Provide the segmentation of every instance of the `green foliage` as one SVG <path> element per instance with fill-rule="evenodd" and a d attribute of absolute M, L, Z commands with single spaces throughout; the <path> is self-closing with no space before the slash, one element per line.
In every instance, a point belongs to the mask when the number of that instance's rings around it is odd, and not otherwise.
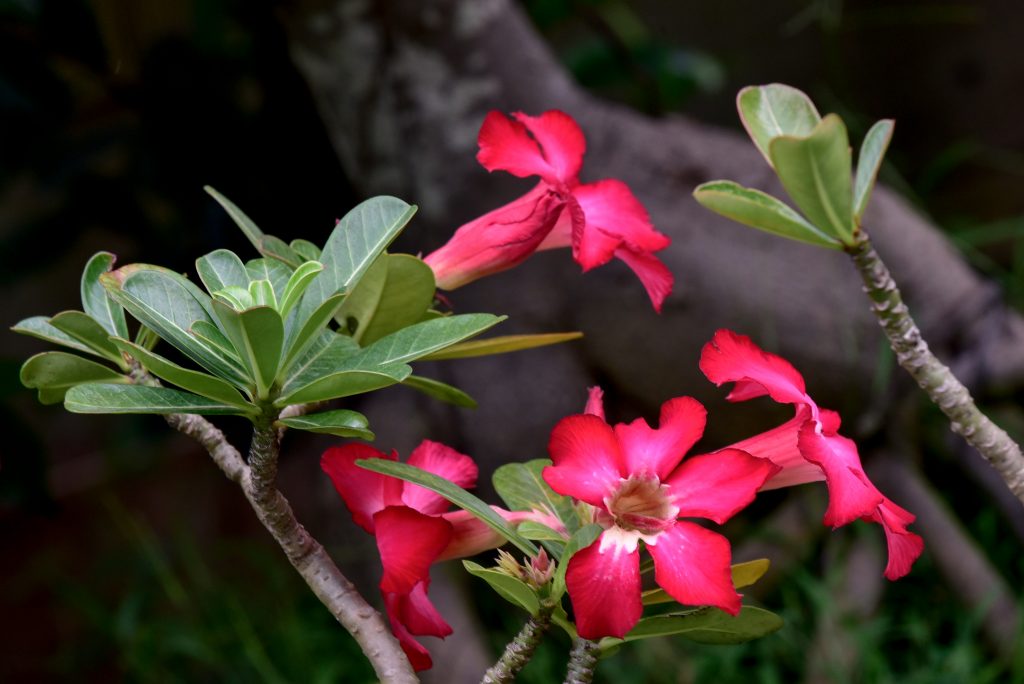
<path fill-rule="evenodd" d="M 65 409 L 74 413 L 118 414 L 139 413 L 169 414 L 176 413 L 190 413 L 204 415 L 246 415 L 249 411 L 238 406 L 218 402 L 189 393 L 169 388 L 121 384 L 78 384 L 68 390 L 65 400 Z"/>
<path fill-rule="evenodd" d="M 728 645 L 738 644 L 760 638 L 779 630 L 783 625 L 783 620 L 772 612 L 752 606 L 743 606 L 738 616 L 732 616 L 716 608 L 707 607 L 681 612 L 642 618 L 623 640 L 607 638 L 601 640 L 602 650 L 610 649 L 621 643 L 656 637 L 677 635 L 701 644 Z"/>
<path fill-rule="evenodd" d="M 582 338 L 584 333 L 578 332 L 565 332 L 563 333 L 549 333 L 499 336 L 459 343 L 425 356 L 422 360 L 446 360 L 475 357 L 519 351 L 571 341 Z"/>
<path fill-rule="evenodd" d="M 84 383 L 106 382 L 104 383 L 126 382 L 127 378 L 108 367 L 75 355 L 62 352 L 43 352 L 32 357 L 22 366 L 20 376 L 21 382 L 27 387 L 38 389 L 40 402 L 46 404 L 59 403 L 69 389 Z"/>
<path fill-rule="evenodd" d="M 434 379 L 421 376 L 411 375 L 401 382 L 404 385 L 443 402 L 464 408 L 477 408 L 477 402 L 469 395 L 458 388 Z"/>
<path fill-rule="evenodd" d="M 571 498 L 555 493 L 543 478 L 542 472 L 544 468 L 551 465 L 550 459 L 536 459 L 522 463 L 508 463 L 497 468 L 492 477 L 493 487 L 509 509 L 516 511 L 526 511 L 535 510 L 549 513 L 559 519 L 571 535 L 582 526 Z"/>
<path fill-rule="evenodd" d="M 484 580 L 500 596 L 514 605 L 522 608 L 532 615 L 536 615 L 541 607 L 536 591 L 523 581 L 498 570 L 487 568 L 467 560 L 462 562 L 465 569 L 472 575 Z"/>
<path fill-rule="evenodd" d="M 369 441 L 373 440 L 376 436 L 368 429 L 368 422 L 365 416 L 353 410 L 339 409 L 325 412 L 284 418 L 279 418 L 277 423 L 290 428 L 312 432 L 343 437 L 353 437 Z"/>
<path fill-rule="evenodd" d="M 872 189 L 874 185 L 886 151 L 893 134 L 894 124 L 893 120 L 882 120 L 875 123 L 864 137 L 858 158 L 854 186 L 854 215 L 859 223 L 867 207 Z"/>
<path fill-rule="evenodd" d="M 810 135 L 821 120 L 819 113 L 807 95 L 795 88 L 782 84 L 770 84 L 763 86 L 749 86 L 741 89 L 737 97 L 737 108 L 742 122 L 750 137 L 769 164 L 773 164 L 769 148 L 771 140 L 781 136 L 803 137 Z"/>

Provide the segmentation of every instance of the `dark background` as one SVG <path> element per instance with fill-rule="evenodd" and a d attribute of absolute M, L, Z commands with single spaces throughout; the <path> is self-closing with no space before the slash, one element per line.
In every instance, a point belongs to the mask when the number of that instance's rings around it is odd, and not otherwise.
<path fill-rule="evenodd" d="M 360 199 L 339 164 L 306 86 L 290 61 L 281 15 L 287 4 L 236 1 L 2 0 L 0 4 L 0 277 L 5 326 L 29 316 L 78 307 L 78 277 L 87 258 L 99 249 L 116 252 L 121 262 L 154 262 L 186 272 L 196 257 L 221 246 L 252 255 L 240 233 L 201 188 L 216 186 L 274 234 L 323 241 L 337 218 Z M 0 447 L 0 616 L 0 681 L 357 681 L 368 677 L 349 639 L 305 590 L 256 523 L 240 495 L 197 448 L 153 417 L 74 417 L 58 407 L 41 407 L 16 378 L 22 361 L 45 346 L 34 339 L 0 335 L 0 396 L 4 447 Z M 947 230 L 972 264 L 1002 286 L 1010 302 L 1024 304 L 1024 132 L 1020 115 L 1024 93 L 1024 6 L 1011 0 L 984 2 L 651 2 L 535 0 L 524 5 L 581 84 L 653 115 L 677 112 L 735 128 L 734 94 L 743 84 L 781 81 L 802 87 L 827 111 L 839 111 L 849 123 L 855 138 L 880 116 L 897 119 L 896 136 L 883 177 Z M 861 681 L 1024 681 L 1024 670 L 996 662 L 977 632 L 979 616 L 955 607 L 926 556 L 872 617 L 837 626 L 829 622 L 842 563 L 821 549 L 821 557 L 787 576 L 764 601 L 790 622 L 785 632 L 752 646 L 714 651 L 663 639 L 601 665 L 605 681 L 703 681 L 713 673 L 722 681 L 845 680 L 850 671 L 812 665 L 815 635 L 832 628 L 853 636 Z M 376 560 L 317 471 L 318 454 L 331 440 L 289 436 L 282 484 L 303 519 L 372 594 Z M 949 499 L 1000 570 L 1019 587 L 1024 568 L 1005 521 L 975 498 Z M 519 620 L 481 591 L 473 596 L 492 619 L 495 650 Z M 562 668 L 557 640 L 526 673 L 536 681 L 549 681 Z M 244 441 L 245 425 L 226 421 L 230 435 Z M 416 250 L 416 234 L 405 234 L 406 249 Z M 350 534 L 364 544 L 343 546 Z"/>

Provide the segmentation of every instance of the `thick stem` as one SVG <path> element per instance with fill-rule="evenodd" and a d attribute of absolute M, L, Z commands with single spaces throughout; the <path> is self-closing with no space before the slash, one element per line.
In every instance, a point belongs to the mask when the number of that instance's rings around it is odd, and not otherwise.
<path fill-rule="evenodd" d="M 949 419 L 953 431 L 963 436 L 969 444 L 977 450 L 1002 477 L 1006 484 L 1018 499 L 1024 502 L 1024 456 L 1016 443 L 978 409 L 968 391 L 946 366 L 932 354 L 912 318 L 889 271 L 874 249 L 866 233 L 859 230 L 853 245 L 846 247 L 862 278 L 874 312 L 889 341 L 899 363 L 912 377 Z"/>
<path fill-rule="evenodd" d="M 593 680 L 597 662 L 598 643 L 578 637 L 573 643 L 569 658 L 564 684 L 590 684 Z"/>
<path fill-rule="evenodd" d="M 513 681 L 518 673 L 529 661 L 551 623 L 551 614 L 554 606 L 546 606 L 541 608 L 537 616 L 532 616 L 520 631 L 506 647 L 501 657 L 483 676 L 480 684 L 505 684 Z"/>

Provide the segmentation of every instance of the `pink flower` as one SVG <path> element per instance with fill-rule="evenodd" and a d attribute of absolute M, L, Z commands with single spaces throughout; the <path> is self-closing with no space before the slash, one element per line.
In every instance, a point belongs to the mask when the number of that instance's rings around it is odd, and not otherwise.
<path fill-rule="evenodd" d="M 734 615 L 740 611 L 740 598 L 730 578 L 731 549 L 725 537 L 679 517 L 707 518 L 721 524 L 747 505 L 777 466 L 734 449 L 690 457 L 680 465 L 685 453 L 702 435 L 707 415 L 703 406 L 689 396 L 671 399 L 662 406 L 659 428 L 654 430 L 642 419 L 610 427 L 603 418 L 599 391 L 591 390 L 587 414 L 566 417 L 555 426 L 549 447 L 554 466 L 546 467 L 542 476 L 555 491 L 595 506 L 597 522 L 605 528 L 596 542 L 572 556 L 567 568 L 566 585 L 573 605 L 579 635 L 590 640 L 606 636 L 622 637 L 637 623 L 642 613 L 639 542 L 643 541 L 655 562 L 655 581 L 678 602 L 693 605 L 713 605 Z"/>
<path fill-rule="evenodd" d="M 367 445 L 348 444 L 329 449 L 322 455 L 321 464 L 359 526 L 376 537 L 383 569 L 380 587 L 391 628 L 416 671 L 430 668 L 432 663 L 429 653 L 412 635 L 444 637 L 452 633 L 452 629 L 439 614 L 427 596 L 430 581 L 429 566 L 436 561 L 470 556 L 502 545 L 506 540 L 465 511 L 446 512 L 450 505 L 443 497 L 422 487 L 355 466 L 355 460 L 370 458 L 397 460 L 397 452 L 387 455 Z M 472 459 L 440 443 L 424 440 L 410 455 L 408 462 L 465 488 L 475 486 L 478 470 Z M 494 508 L 510 522 L 539 517 L 535 513 L 510 512 Z"/>
<path fill-rule="evenodd" d="M 535 117 L 516 112 L 510 118 L 495 110 L 488 114 L 480 130 L 478 160 L 488 171 L 503 170 L 520 177 L 540 176 L 539 184 L 524 196 L 459 228 L 448 243 L 424 259 L 435 272 L 438 287 L 451 290 L 484 276 L 514 267 L 538 250 L 572 246 L 573 258 L 587 271 L 617 257 L 636 272 L 658 312 L 672 287 L 673 277 L 663 263 L 652 254 L 668 246 L 671 240 L 654 229 L 644 208 L 624 183 L 610 179 L 582 185 L 578 178 L 586 145 L 581 129 L 568 114 L 552 110 Z"/>
<path fill-rule="evenodd" d="M 774 429 L 730 446 L 775 463 L 782 469 L 766 483 L 763 489 L 771 489 L 825 479 L 829 493 L 829 503 L 823 523 L 834 528 L 861 519 L 880 524 L 885 531 L 889 555 L 885 576 L 892 581 L 906 575 L 923 550 L 923 540 L 906 528 L 916 517 L 881 494 L 864 472 L 856 446 L 853 441 L 839 434 L 840 419 L 837 413 L 819 407 L 807 393 L 804 380 L 792 365 L 780 357 L 763 351 L 747 337 L 720 329 L 702 351 L 700 368 L 715 385 L 731 382 L 736 383 L 726 399 L 733 401 L 742 401 L 766 395 L 779 403 L 792 404 L 796 409 L 794 418 Z"/>

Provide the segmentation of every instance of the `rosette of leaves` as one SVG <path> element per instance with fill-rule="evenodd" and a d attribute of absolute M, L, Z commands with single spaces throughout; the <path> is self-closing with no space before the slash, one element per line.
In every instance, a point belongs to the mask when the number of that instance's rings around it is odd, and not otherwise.
<path fill-rule="evenodd" d="M 112 271 L 114 255 L 99 253 L 87 265 L 82 282 L 84 312 L 64 312 L 51 318 L 37 317 L 20 322 L 14 329 L 103 359 L 109 366 L 67 352 L 47 352 L 28 359 L 21 372 L 24 384 L 38 389 L 43 403 L 63 402 L 68 411 L 83 413 L 176 413 L 239 415 L 258 423 L 276 418 L 284 407 L 294 404 L 317 404 L 402 383 L 459 405 L 473 405 L 473 400 L 457 388 L 413 375 L 409 362 L 434 356 L 450 358 L 536 346 L 576 336 L 525 336 L 459 345 L 504 319 L 488 313 L 444 315 L 432 308 L 435 286 L 431 268 L 415 257 L 385 251 L 414 215 L 416 208 L 394 197 L 375 197 L 360 204 L 339 221 L 322 249 L 307 240 L 284 241 L 264 233 L 229 200 L 210 190 L 263 255 L 246 262 L 229 250 L 219 249 L 196 260 L 196 271 L 202 286 L 182 275 L 155 265 L 131 264 Z M 372 439 L 365 417 L 354 411 L 336 410 L 279 419 L 281 424 L 301 430 Z M 187 367 L 153 350 L 160 339 L 198 367 Z M 125 311 L 141 323 L 139 336 L 130 339 Z"/>
<path fill-rule="evenodd" d="M 744 87 L 737 96 L 737 105 L 742 123 L 755 145 L 775 172 L 798 211 L 779 199 L 759 190 L 742 186 L 730 180 L 716 180 L 701 184 L 694 191 L 695 198 L 705 207 L 737 222 L 783 237 L 830 249 L 842 249 L 853 244 L 893 131 L 893 120 L 881 120 L 873 125 L 863 140 L 854 173 L 847 128 L 837 114 L 821 116 L 808 96 L 798 89 L 782 84 Z"/>

